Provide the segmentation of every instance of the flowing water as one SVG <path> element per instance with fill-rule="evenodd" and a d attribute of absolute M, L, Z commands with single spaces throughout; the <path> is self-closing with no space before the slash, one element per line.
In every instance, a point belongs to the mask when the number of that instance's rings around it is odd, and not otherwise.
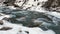
<path fill-rule="evenodd" d="M 30 27 L 39 27 L 43 29 L 45 31 L 50 29 L 54 31 L 56 34 L 60 34 L 60 18 L 58 18 L 52 15 L 45 13 L 34 11 L 23 10 L 13 9 L 9 9 L 9 8 L 5 6 L 1 6 L 0 9 L 0 13 L 2 13 L 6 15 L 9 15 L 11 17 L 9 18 L 5 18 L 2 20 L 6 20 L 12 23 L 21 24 L 23 24 L 23 26 Z"/>

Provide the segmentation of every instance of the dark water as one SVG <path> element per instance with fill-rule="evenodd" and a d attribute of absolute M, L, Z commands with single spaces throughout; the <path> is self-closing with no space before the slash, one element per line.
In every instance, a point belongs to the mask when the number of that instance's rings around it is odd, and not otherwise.
<path fill-rule="evenodd" d="M 7 14 L 5 15 L 10 15 L 12 17 L 10 18 L 4 18 L 4 20 L 6 20 L 12 23 L 21 24 L 23 24 L 23 26 L 30 27 L 39 27 L 43 29 L 45 31 L 49 29 L 50 29 L 56 32 L 56 34 L 60 34 L 60 18 L 55 17 L 51 15 L 44 13 L 40 13 L 36 11 L 37 12 L 33 11 L 21 10 L 15 9 L 17 10 L 9 9 L 8 7 L 4 6 L 2 7 L 0 7 L 0 13 Z M 49 16 L 51 17 L 48 17 Z M 34 23 L 34 21 L 35 21 L 35 22 Z M 39 21 L 39 22 L 38 23 L 38 21 Z M 40 25 L 41 25 L 41 26 L 40 27 Z"/>

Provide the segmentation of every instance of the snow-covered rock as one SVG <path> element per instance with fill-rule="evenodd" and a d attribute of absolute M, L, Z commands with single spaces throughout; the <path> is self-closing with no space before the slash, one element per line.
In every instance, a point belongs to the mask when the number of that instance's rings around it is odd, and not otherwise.
<path fill-rule="evenodd" d="M 45 2 L 48 0 L 16 0 L 15 4 L 21 7 L 23 8 L 21 9 L 33 10 L 40 11 L 41 7 L 44 3 Z"/>

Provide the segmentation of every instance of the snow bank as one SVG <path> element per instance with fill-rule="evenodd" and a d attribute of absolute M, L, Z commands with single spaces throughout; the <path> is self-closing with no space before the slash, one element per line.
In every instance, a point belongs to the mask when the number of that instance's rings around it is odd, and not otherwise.
<path fill-rule="evenodd" d="M 4 27 L 9 27 L 13 29 L 9 29 L 9 30 L 0 30 L 0 34 L 55 34 L 55 32 L 51 30 L 43 31 L 41 28 L 38 27 L 34 27 L 35 28 L 25 27 L 26 26 L 20 25 L 20 24 L 13 24 L 5 20 L 2 20 L 3 21 L 3 25 L 0 25 L 1 26 L 0 29 Z M 8 17 L 7 15 L 6 17 Z M 4 16 L 3 16 L 4 17 Z M 3 18 L 2 18 L 3 19 Z M 1 20 L 1 19 L 0 20 Z"/>
<path fill-rule="evenodd" d="M 3 19 L 4 24 L 3 27 L 11 27 L 13 29 L 5 31 L 4 30 L 0 31 L 0 34 L 18 34 L 16 33 L 21 34 L 22 33 L 23 34 L 29 34 L 25 32 L 26 31 L 30 32 L 28 33 L 31 34 L 55 34 L 55 32 L 51 30 L 44 31 L 40 28 L 37 27 L 33 28 L 25 27 L 21 25 L 17 24 L 13 24 L 8 22 L 4 20 Z M 18 32 L 21 31 L 23 32 Z"/>

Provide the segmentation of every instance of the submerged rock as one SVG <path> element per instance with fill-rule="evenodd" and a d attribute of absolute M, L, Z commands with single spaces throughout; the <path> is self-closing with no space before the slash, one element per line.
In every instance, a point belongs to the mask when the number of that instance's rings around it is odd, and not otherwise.
<path fill-rule="evenodd" d="M 0 31 L 3 30 L 9 30 L 13 28 L 10 27 L 2 27 L 0 30 Z"/>
<path fill-rule="evenodd" d="M 0 21 L 0 25 L 3 25 L 3 21 L 1 19 Z"/>

